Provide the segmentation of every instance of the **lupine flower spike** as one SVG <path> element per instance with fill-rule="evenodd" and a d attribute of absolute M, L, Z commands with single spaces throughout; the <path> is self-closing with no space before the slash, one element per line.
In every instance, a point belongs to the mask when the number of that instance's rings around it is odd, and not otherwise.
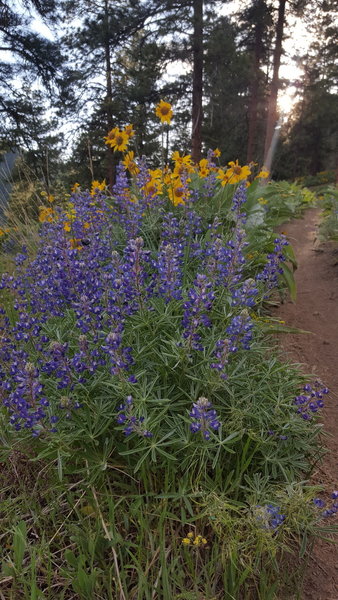
<path fill-rule="evenodd" d="M 208 399 L 204 397 L 200 397 L 193 405 L 190 415 L 193 421 L 190 426 L 191 431 L 194 433 L 200 432 L 205 440 L 209 440 L 211 435 L 211 430 L 217 431 L 220 426 L 220 422 L 218 419 L 216 412 L 213 408 L 211 403 Z"/>

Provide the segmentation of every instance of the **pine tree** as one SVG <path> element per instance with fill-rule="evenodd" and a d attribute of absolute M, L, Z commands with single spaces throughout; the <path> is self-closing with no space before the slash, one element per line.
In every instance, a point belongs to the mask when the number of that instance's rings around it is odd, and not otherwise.
<path fill-rule="evenodd" d="M 261 127 L 263 119 L 265 119 L 266 103 L 266 89 L 267 85 L 266 76 L 263 69 L 268 64 L 272 32 L 272 10 L 265 0 L 254 0 L 252 4 L 244 11 L 240 15 L 241 46 L 245 48 L 250 55 L 251 69 L 249 89 L 247 154 L 246 159 L 247 163 L 256 160 L 261 161 L 263 157 L 262 144 L 262 134 Z"/>
<path fill-rule="evenodd" d="M 197 163 L 201 159 L 202 139 L 203 101 L 202 103 L 203 93 L 203 0 L 193 0 L 193 70 L 192 93 L 192 149 L 191 153 L 193 161 Z"/>
<path fill-rule="evenodd" d="M 270 86 L 270 90 L 265 140 L 264 151 L 264 163 L 267 164 L 269 150 L 271 146 L 274 130 L 277 123 L 277 104 L 278 92 L 280 88 L 279 74 L 282 52 L 282 46 L 285 23 L 285 12 L 287 0 L 279 0 L 278 11 L 278 16 L 276 26 L 276 34 L 273 58 L 273 74 Z"/>
<path fill-rule="evenodd" d="M 22 85 L 18 85 L 19 80 L 28 82 L 33 79 L 41 82 L 42 86 L 50 93 L 57 78 L 62 59 L 59 48 L 56 43 L 46 39 L 29 28 L 31 19 L 28 9 L 33 8 L 38 11 L 41 17 L 47 19 L 53 19 L 55 14 L 55 5 L 53 0 L 42 2 L 38 0 L 25 1 L 22 12 L 16 11 L 8 0 L 3 0 L 0 7 L 0 48 L 4 56 L 8 55 L 8 60 L 0 62 L 0 112 L 2 116 L 2 127 L 1 136 L 13 142 L 13 130 L 16 136 L 25 133 L 20 126 L 23 108 L 27 103 Z"/>
<path fill-rule="evenodd" d="M 245 162 L 245 153 L 248 131 L 248 125 L 246 117 L 248 106 L 250 76 L 251 72 L 250 55 L 243 47 L 238 47 L 239 30 L 237 25 L 224 16 L 209 24 L 206 43 L 205 62 L 205 93 L 206 101 L 203 131 L 203 140 L 208 148 L 219 148 L 222 152 L 222 160 L 229 160 L 239 159 Z"/>
<path fill-rule="evenodd" d="M 304 74 L 299 93 L 300 98 L 295 107 L 284 129 L 282 142 L 280 146 L 276 176 L 292 178 L 310 173 L 314 175 L 319 171 L 334 170 L 338 162 L 338 103 L 336 91 L 338 83 L 338 52 L 336 42 L 338 30 L 336 23 L 333 2 L 325 1 L 316 7 L 316 20 L 312 17 L 314 40 L 306 56 L 301 58 L 304 65 Z"/>

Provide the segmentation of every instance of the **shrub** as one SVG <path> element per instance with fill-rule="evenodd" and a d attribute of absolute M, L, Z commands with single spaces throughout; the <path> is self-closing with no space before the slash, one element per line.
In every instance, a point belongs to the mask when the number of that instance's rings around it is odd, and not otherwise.
<path fill-rule="evenodd" d="M 47 515 L 38 515 L 39 526 L 49 528 L 51 540 L 38 560 L 33 546 L 27 542 L 27 523 L 20 521 L 12 532 L 16 541 L 13 561 L 4 550 L 4 574 L 11 577 L 20 590 L 32 591 L 37 567 L 49 575 L 49 585 L 44 577 L 38 591 L 50 597 L 48 589 L 82 598 L 160 598 L 239 597 L 272 597 L 280 556 L 313 529 L 315 517 L 310 500 L 312 492 L 298 482 L 306 478 L 320 451 L 315 414 L 321 407 L 325 388 L 315 386 L 313 400 L 299 400 L 304 379 L 295 369 L 281 362 L 264 336 L 259 312 L 287 271 L 286 261 L 294 259 L 283 236 L 275 236 L 269 227 L 273 210 L 261 225 L 253 220 L 255 183 L 248 201 L 245 181 L 222 186 L 227 172 L 218 181 L 212 155 L 196 170 L 180 159 L 180 184 L 171 172 L 149 171 L 144 161 L 129 156 L 130 179 L 121 163 L 112 195 L 98 182 L 90 193 L 75 189 L 66 207 L 52 207 L 42 225 L 36 257 L 29 258 L 25 249 L 16 256 L 17 273 L 2 275 L 1 290 L 13 298 L 12 308 L 2 309 L 1 384 L 4 447 L 8 456 L 15 450 L 41 465 L 52 488 L 43 493 L 54 508 Z M 52 563 L 63 580 L 62 584 L 52 576 Z M 53 493 L 64 501 L 58 510 L 54 505 Z M 52 520 L 66 517 L 67 529 Z M 234 162 L 229 170 L 238 175 L 241 167 Z M 25 553 L 29 555 L 29 569 L 23 567 Z M 58 484 L 52 476 L 57 465 Z M 54 545 L 61 529 L 62 539 Z"/>

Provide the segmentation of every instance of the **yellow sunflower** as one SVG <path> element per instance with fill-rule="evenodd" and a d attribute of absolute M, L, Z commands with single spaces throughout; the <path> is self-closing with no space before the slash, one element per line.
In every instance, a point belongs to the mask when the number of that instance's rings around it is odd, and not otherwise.
<path fill-rule="evenodd" d="M 269 171 L 264 168 L 266 167 L 263 167 L 261 171 L 257 174 L 256 178 L 261 178 L 265 179 L 268 178 L 269 174 Z"/>
<path fill-rule="evenodd" d="M 199 162 L 199 169 L 198 173 L 200 177 L 204 178 L 208 176 L 210 172 L 209 163 L 208 159 L 201 159 Z"/>
<path fill-rule="evenodd" d="M 91 188 L 91 195 L 93 196 L 98 191 L 103 191 L 106 187 L 106 180 L 104 179 L 101 183 L 97 180 L 92 181 Z"/>
<path fill-rule="evenodd" d="M 185 204 L 185 200 L 189 197 L 189 193 L 184 187 L 182 181 L 178 178 L 172 178 L 170 187 L 168 185 L 168 194 L 170 199 L 172 203 L 176 206 L 180 204 Z"/>
<path fill-rule="evenodd" d="M 231 161 L 228 163 L 230 167 L 226 172 L 226 176 L 228 177 L 229 183 L 233 184 L 243 180 L 247 179 L 251 172 L 250 168 L 247 165 L 242 167 L 238 164 L 238 160 L 235 161 Z"/>
<path fill-rule="evenodd" d="M 216 178 L 220 180 L 223 187 L 227 184 L 229 183 L 229 178 L 227 174 L 221 169 L 219 169 Z"/>
<path fill-rule="evenodd" d="M 124 152 L 127 148 L 129 142 L 130 136 L 125 130 L 120 130 L 119 128 L 115 128 L 109 132 L 107 137 L 103 138 L 107 141 L 105 143 L 111 147 L 115 151 L 120 151 Z"/>
<path fill-rule="evenodd" d="M 130 137 L 133 137 L 135 135 L 135 131 L 132 124 L 128 124 L 124 129 L 125 133 Z"/>
<path fill-rule="evenodd" d="M 172 117 L 173 117 L 173 113 L 171 104 L 162 100 L 157 104 L 155 111 L 156 116 L 160 119 L 162 123 L 166 123 L 170 124 Z"/>
<path fill-rule="evenodd" d="M 132 175 L 136 175 L 138 174 L 140 170 L 136 163 L 135 164 L 134 156 L 134 152 L 132 151 L 128 151 L 130 152 L 127 152 L 122 163 L 125 167 Z"/>

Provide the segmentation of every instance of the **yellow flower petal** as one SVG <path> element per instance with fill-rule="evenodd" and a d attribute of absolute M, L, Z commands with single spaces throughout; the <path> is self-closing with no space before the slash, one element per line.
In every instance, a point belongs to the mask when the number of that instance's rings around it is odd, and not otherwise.
<path fill-rule="evenodd" d="M 171 104 L 162 100 L 156 105 L 155 112 L 156 115 L 161 121 L 163 123 L 167 122 L 169 125 L 173 116 L 173 113 Z"/>

